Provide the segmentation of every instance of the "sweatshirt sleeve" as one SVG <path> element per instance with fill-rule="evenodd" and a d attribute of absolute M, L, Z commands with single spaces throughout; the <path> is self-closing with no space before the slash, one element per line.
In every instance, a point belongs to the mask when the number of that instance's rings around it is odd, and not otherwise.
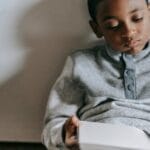
<path fill-rule="evenodd" d="M 73 115 L 76 115 L 77 111 L 82 104 L 83 103 L 83 99 L 84 91 L 77 80 L 73 77 L 74 64 L 73 60 L 71 56 L 69 56 L 66 61 L 65 66 L 60 77 L 59 77 L 51 90 L 47 105 L 45 117 L 45 122 L 43 131 L 42 136 L 42 140 L 45 146 L 49 149 L 49 147 L 53 146 L 58 147 L 64 147 L 64 145 L 62 135 L 62 129 L 64 124 L 67 119 Z"/>

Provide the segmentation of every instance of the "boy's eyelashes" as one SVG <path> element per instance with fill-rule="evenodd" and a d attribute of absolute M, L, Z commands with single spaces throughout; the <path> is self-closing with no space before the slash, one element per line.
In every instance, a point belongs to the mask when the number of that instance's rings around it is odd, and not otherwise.
<path fill-rule="evenodd" d="M 139 22 L 143 20 L 144 18 L 144 16 L 142 15 L 136 15 L 132 17 L 132 20 L 136 22 Z"/>
<path fill-rule="evenodd" d="M 145 18 L 141 17 L 139 18 L 133 18 L 133 21 L 136 22 L 140 22 Z"/>
<path fill-rule="evenodd" d="M 131 19 L 136 22 L 141 21 L 142 21 L 144 17 L 144 13 L 145 12 L 142 11 L 138 12 L 132 15 Z"/>
<path fill-rule="evenodd" d="M 120 28 L 119 24 L 118 26 L 106 26 L 105 28 L 106 30 L 110 30 L 115 31 L 120 29 Z"/>
<path fill-rule="evenodd" d="M 116 20 L 111 21 L 113 20 L 109 20 L 104 23 L 104 28 L 110 30 L 117 30 L 123 26 L 123 23 Z M 139 23 L 143 21 L 144 17 L 143 15 L 136 15 L 131 18 L 131 22 L 135 23 Z"/>
<path fill-rule="evenodd" d="M 106 21 L 104 24 L 104 28 L 107 29 L 113 30 L 118 28 L 120 25 L 119 21 L 115 20 L 117 21 Z"/>

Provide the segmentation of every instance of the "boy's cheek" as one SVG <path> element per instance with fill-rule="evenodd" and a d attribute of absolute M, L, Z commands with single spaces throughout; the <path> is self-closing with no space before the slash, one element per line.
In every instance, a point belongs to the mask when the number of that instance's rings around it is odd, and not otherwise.
<path fill-rule="evenodd" d="M 111 44 L 115 44 L 120 45 L 121 41 L 121 36 L 117 34 L 113 34 L 109 35 L 109 33 L 105 39 Z"/>
<path fill-rule="evenodd" d="M 149 26 L 150 22 L 150 15 L 149 18 L 147 22 L 147 27 L 146 25 L 145 33 L 143 34 L 147 34 L 148 37 L 150 37 L 150 30 Z"/>

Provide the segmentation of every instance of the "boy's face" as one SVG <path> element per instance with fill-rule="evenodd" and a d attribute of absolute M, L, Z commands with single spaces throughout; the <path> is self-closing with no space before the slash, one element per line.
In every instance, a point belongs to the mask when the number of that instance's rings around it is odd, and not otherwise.
<path fill-rule="evenodd" d="M 97 23 L 91 21 L 91 25 L 98 37 L 99 36 L 100 37 L 101 33 L 105 38 L 105 39 L 110 45 L 113 49 L 121 52 L 125 52 L 131 54 L 135 54 L 141 51 L 149 40 L 150 34 L 149 26 L 150 20 L 149 10 L 145 0 L 105 0 L 101 2 L 100 2 L 97 8 L 97 15 L 96 17 Z"/>

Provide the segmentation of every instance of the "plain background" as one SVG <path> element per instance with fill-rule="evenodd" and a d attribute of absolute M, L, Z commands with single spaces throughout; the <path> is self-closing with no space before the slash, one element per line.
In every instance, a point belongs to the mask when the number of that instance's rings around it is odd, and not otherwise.
<path fill-rule="evenodd" d="M 41 135 L 46 104 L 48 99 L 49 92 L 51 88 L 62 69 L 67 55 L 76 49 L 83 48 L 90 46 L 97 40 L 93 33 L 92 33 L 88 23 L 89 18 L 86 5 L 86 0 L 4 0 L 0 2 L 1 7 L 0 14 L 1 25 L 0 32 L 1 32 L 0 37 L 0 141 L 15 141 L 38 142 L 41 140 Z"/>

